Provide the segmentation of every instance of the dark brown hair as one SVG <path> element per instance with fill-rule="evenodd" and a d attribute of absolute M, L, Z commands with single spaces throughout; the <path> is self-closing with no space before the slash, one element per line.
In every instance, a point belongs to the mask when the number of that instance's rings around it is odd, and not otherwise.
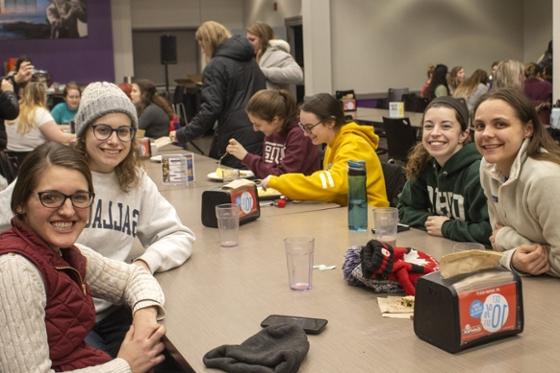
<path fill-rule="evenodd" d="M 546 129 L 541 123 L 537 114 L 535 108 L 522 92 L 514 88 L 501 88 L 492 91 L 484 95 L 474 108 L 473 112 L 475 113 L 482 102 L 489 100 L 502 100 L 512 107 L 515 112 L 518 119 L 525 125 L 531 122 L 533 126 L 533 132 L 530 137 L 527 149 L 527 155 L 533 159 L 550 161 L 555 163 L 560 164 L 560 147 L 552 138 Z M 546 150 L 544 153 L 542 149 Z"/>
<path fill-rule="evenodd" d="M 405 173 L 408 179 L 413 180 L 417 179 L 421 175 L 428 164 L 433 158 L 424 147 L 423 143 L 419 142 L 410 150 L 408 160 L 405 167 Z M 428 105 L 424 112 L 421 123 L 423 124 L 425 115 L 429 109 L 441 107 L 452 109 L 455 113 L 455 117 L 459 124 L 463 133 L 468 127 L 469 123 L 466 123 L 465 120 L 468 122 L 468 116 L 466 119 L 461 116 L 456 108 L 449 104 L 439 101 L 434 101 Z M 465 140 L 464 144 L 470 142 L 470 136 Z M 454 99 L 450 97 L 446 97 L 446 99 Z"/>
<path fill-rule="evenodd" d="M 139 87 L 140 93 L 140 98 L 141 102 L 136 106 L 137 108 L 138 116 L 140 116 L 147 106 L 153 103 L 160 107 L 168 116 L 170 119 L 174 114 L 173 109 L 167 100 L 157 92 L 157 88 L 155 84 L 151 81 L 147 79 L 139 79 L 135 80 L 133 84 L 135 84 Z"/>
<path fill-rule="evenodd" d="M 247 113 L 257 117 L 268 122 L 272 122 L 276 116 L 283 121 L 282 131 L 286 131 L 288 124 L 295 120 L 297 117 L 297 105 L 295 99 L 292 94 L 285 90 L 267 89 L 256 92 L 249 101 L 246 109 Z"/>
<path fill-rule="evenodd" d="M 332 95 L 327 93 L 320 93 L 309 97 L 305 98 L 303 103 L 300 107 L 301 111 L 309 112 L 318 117 L 321 122 L 332 120 L 335 122 L 335 127 L 340 127 L 346 124 L 341 102 L 339 101 Z"/>
<path fill-rule="evenodd" d="M 19 169 L 18 177 L 15 184 L 10 206 L 12 211 L 15 215 L 21 216 L 21 210 L 32 194 L 37 186 L 39 180 L 46 169 L 51 166 L 58 166 L 77 171 L 83 175 L 87 182 L 89 192 L 93 194 L 94 190 L 91 173 L 86 160 L 81 154 L 72 147 L 53 142 L 47 142 L 36 148 L 25 157 Z"/>

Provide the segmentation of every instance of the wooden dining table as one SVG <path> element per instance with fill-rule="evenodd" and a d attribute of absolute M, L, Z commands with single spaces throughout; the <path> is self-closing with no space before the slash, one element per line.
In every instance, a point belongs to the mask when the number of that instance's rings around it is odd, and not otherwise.
<path fill-rule="evenodd" d="M 161 192 L 175 206 L 182 221 L 197 234 L 192 256 L 184 265 L 156 275 L 165 293 L 167 315 L 165 321 L 169 346 L 188 371 L 205 372 L 215 371 L 204 366 L 202 359 L 206 352 L 223 344 L 239 344 L 261 330 L 260 322 L 272 313 L 328 319 L 328 325 L 321 334 L 308 336 L 310 349 L 300 368 L 300 372 L 507 372 L 558 371 L 559 318 L 554 315 L 560 307 L 560 280 L 547 277 L 523 277 L 523 290 L 525 313 L 525 330 L 519 335 L 478 347 L 456 354 L 451 354 L 421 340 L 414 333 L 412 320 L 383 318 L 377 304 L 377 297 L 384 296 L 364 288 L 351 286 L 344 280 L 341 269 L 346 251 L 354 245 L 363 245 L 373 238 L 371 231 L 357 232 L 347 229 L 347 208 L 333 204 L 310 202 L 289 202 L 285 208 L 270 206 L 262 207 L 260 219 L 240 226 L 238 247 L 220 247 L 217 229 L 203 226 L 201 222 L 201 193 L 208 188 L 220 188 L 220 183 L 209 181 L 206 176 L 215 166 L 214 160 L 195 155 L 196 180 L 192 185 L 166 189 Z M 314 271 L 312 289 L 308 291 L 294 291 L 289 288 L 283 239 L 291 236 L 309 236 L 315 238 L 314 263 L 335 266 L 333 270 Z M 440 237 L 431 236 L 420 230 L 412 229 L 398 234 L 396 244 L 423 250 L 437 258 L 451 251 L 453 242 Z M 158 179 L 158 167 L 148 164 L 145 168 L 152 178 Z"/>

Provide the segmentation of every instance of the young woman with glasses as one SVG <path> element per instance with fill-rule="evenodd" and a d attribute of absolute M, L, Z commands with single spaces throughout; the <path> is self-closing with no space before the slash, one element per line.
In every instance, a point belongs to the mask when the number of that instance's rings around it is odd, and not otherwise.
<path fill-rule="evenodd" d="M 23 161 L 10 204 L 14 216 L 11 229 L 0 236 L 0 297 L 3 301 L 0 307 L 3 319 L 0 325 L 0 372 L 26 372 L 81 371 L 91 366 L 94 372 L 147 372 L 163 360 L 163 344 L 161 340 L 165 333 L 165 328 L 157 322 L 163 311 L 163 293 L 158 283 L 150 274 L 139 267 L 106 258 L 87 247 L 75 242 L 88 222 L 91 206 L 94 199 L 92 177 L 86 161 L 80 153 L 70 147 L 54 143 L 47 143 L 37 148 Z M 114 359 L 104 352 L 86 344 L 85 338 L 95 323 L 95 311 L 92 295 L 115 302 L 128 304 L 134 314 L 134 327 L 129 330 Z"/>
<path fill-rule="evenodd" d="M 310 138 L 305 136 L 302 128 L 298 126 L 297 107 L 295 100 L 288 91 L 271 89 L 258 91 L 249 101 L 246 111 L 255 131 L 259 131 L 264 134 L 263 151 L 262 155 L 250 153 L 235 139 L 230 139 L 226 151 L 238 159 L 246 166 L 259 178 L 264 178 L 269 175 L 279 175 L 292 172 L 299 172 L 308 175 L 320 168 L 319 154 L 318 147 L 311 142 Z"/>
<path fill-rule="evenodd" d="M 78 139 L 76 147 L 85 157 L 91 170 L 96 193 L 91 209 L 91 216 L 77 242 L 92 248 L 107 257 L 125 262 L 137 237 L 145 249 L 144 253 L 134 260 L 134 264 L 152 273 L 171 269 L 182 264 L 190 257 L 194 236 L 190 229 L 182 224 L 173 206 L 161 195 L 153 181 L 136 163 L 135 146 L 135 135 L 138 121 L 135 107 L 122 90 L 112 83 L 96 82 L 87 86 L 83 93 L 80 107 L 75 119 Z M 88 338 L 88 343 L 104 349 L 114 357 L 131 321 L 130 309 L 116 305 L 95 299 L 98 323 Z M 13 184 L 0 193 L 0 203 L 7 203 L 13 190 Z M 0 221 L 4 224 L 10 219 L 2 209 Z"/>
<path fill-rule="evenodd" d="M 442 236 L 455 241 L 476 242 L 488 245 L 491 232 L 487 208 L 486 198 L 480 185 L 479 172 L 481 156 L 470 141 L 469 126 L 469 111 L 464 100 L 446 96 L 433 99 L 425 111 L 422 124 L 422 142 L 416 145 L 410 155 L 406 167 L 407 181 L 399 198 L 398 208 L 400 221 L 406 224 L 426 230 L 429 235 Z"/>
<path fill-rule="evenodd" d="M 378 136 L 373 132 L 373 127 L 359 125 L 353 122 L 346 123 L 340 102 L 330 94 L 320 93 L 305 100 L 300 109 L 300 119 L 301 127 L 314 145 L 327 144 L 323 162 L 323 169 L 308 175 L 300 173 L 289 173 L 278 176 L 269 176 L 263 180 L 263 186 L 276 189 L 290 199 L 303 200 L 314 200 L 337 203 L 346 206 L 348 197 L 347 166 L 348 160 L 362 160 L 366 162 L 368 204 L 377 207 L 385 207 L 389 206 L 386 194 L 384 179 L 380 161 L 375 151 L 378 144 Z"/>

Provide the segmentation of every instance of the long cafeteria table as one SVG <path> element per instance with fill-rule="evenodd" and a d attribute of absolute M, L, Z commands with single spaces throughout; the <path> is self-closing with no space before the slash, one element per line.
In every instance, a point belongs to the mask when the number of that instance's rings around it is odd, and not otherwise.
<path fill-rule="evenodd" d="M 223 344 L 238 344 L 259 331 L 261 321 L 271 313 L 324 318 L 328 319 L 328 325 L 322 334 L 309 336 L 310 350 L 301 367 L 300 372 L 506 372 L 557 371 L 560 360 L 556 349 L 560 341 L 560 318 L 554 316 L 560 307 L 560 281 L 549 277 L 523 278 L 525 329 L 520 335 L 455 354 L 447 353 L 415 337 L 412 320 L 383 318 L 378 308 L 377 295 L 365 289 L 349 286 L 343 278 L 341 268 L 346 250 L 353 245 L 362 245 L 372 238 L 372 232 L 352 232 L 347 229 L 347 209 L 333 204 L 309 203 L 289 203 L 285 208 L 263 207 L 261 218 L 240 227 L 238 247 L 220 248 L 217 229 L 204 227 L 200 219 L 200 196 L 203 190 L 213 185 L 204 176 L 215 168 L 215 161 L 198 155 L 195 159 L 196 180 L 194 185 L 163 190 L 163 194 L 176 208 L 183 222 L 193 230 L 197 236 L 192 257 L 183 265 L 173 270 L 157 274 L 157 278 L 165 291 L 167 315 L 165 321 L 168 339 L 190 369 L 197 372 L 215 372 L 204 367 L 202 357 L 206 352 Z M 302 292 L 289 290 L 283 240 L 286 236 L 308 235 L 315 237 L 315 264 L 337 265 L 335 270 L 313 272 L 313 290 Z M 398 234 L 397 244 L 423 250 L 438 258 L 451 250 L 452 242 L 414 229 Z M 146 170 L 155 179 L 161 176 L 158 167 L 146 164 Z"/>
<path fill-rule="evenodd" d="M 375 108 L 358 107 L 355 113 L 353 113 L 354 120 L 364 123 L 375 124 L 383 124 L 383 117 L 390 117 L 389 110 L 385 109 Z M 421 127 L 423 113 L 411 112 L 404 112 L 404 117 L 409 118 L 411 126 L 416 127 Z"/>

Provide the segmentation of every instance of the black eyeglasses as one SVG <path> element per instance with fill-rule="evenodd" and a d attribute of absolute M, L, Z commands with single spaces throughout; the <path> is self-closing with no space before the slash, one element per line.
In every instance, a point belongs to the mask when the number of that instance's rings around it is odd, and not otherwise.
<path fill-rule="evenodd" d="M 316 123 L 311 125 L 307 125 L 300 122 L 298 122 L 298 126 L 306 133 L 310 134 L 312 133 L 312 129 L 319 125 L 320 124 L 324 122 L 322 121 L 320 121 Z"/>
<path fill-rule="evenodd" d="M 52 190 L 47 191 L 37 192 L 39 200 L 44 207 L 51 208 L 59 208 L 64 205 L 66 199 L 70 199 L 70 200 L 74 208 L 87 208 L 91 206 L 93 202 L 94 197 L 94 193 L 83 191 L 79 191 L 71 195 L 67 195 L 58 191 Z"/>
<path fill-rule="evenodd" d="M 110 126 L 106 124 L 95 124 L 91 126 L 94 136 L 99 140 L 103 141 L 108 139 L 112 136 L 113 132 L 116 132 L 119 139 L 124 142 L 128 142 L 132 140 L 136 132 L 136 128 L 128 126 L 121 126 L 115 129 Z"/>

